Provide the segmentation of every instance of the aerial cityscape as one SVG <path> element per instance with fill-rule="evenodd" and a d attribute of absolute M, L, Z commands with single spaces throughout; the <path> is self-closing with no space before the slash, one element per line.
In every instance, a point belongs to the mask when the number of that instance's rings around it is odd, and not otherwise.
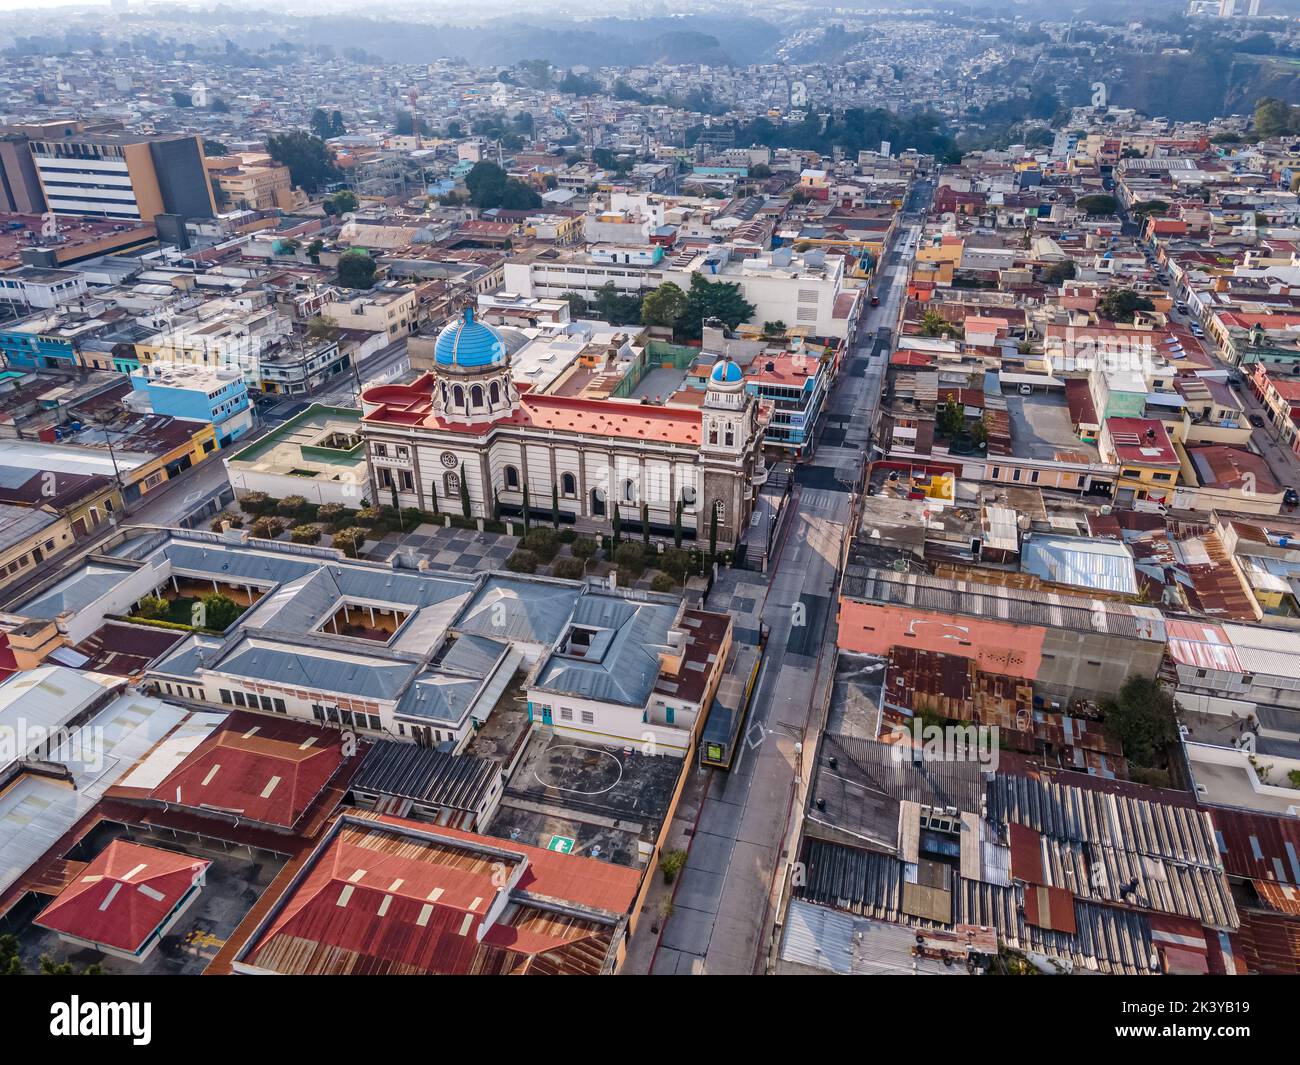
<path fill-rule="evenodd" d="M 269 5 L 257 0 L 4 0 L 0 5 L 0 975 L 1208 975 L 1300 975 L 1300 0 L 973 0 L 574 3 L 548 12 L 510 2 Z M 76 996 L 39 1020 L 57 1035 L 151 1036 Z M 1188 1017 L 1205 1039 L 1249 1037 L 1249 1019 Z M 1243 1013 L 1239 980 L 1214 1012 Z"/>

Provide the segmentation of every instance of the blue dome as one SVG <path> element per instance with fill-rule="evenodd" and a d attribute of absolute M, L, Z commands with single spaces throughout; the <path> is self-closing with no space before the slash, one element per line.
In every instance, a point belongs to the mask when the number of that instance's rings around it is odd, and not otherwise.
<path fill-rule="evenodd" d="M 717 383 L 728 383 L 733 384 L 741 382 L 743 378 L 743 374 L 739 366 L 729 359 L 720 359 L 715 364 L 710 374 L 710 381 Z"/>
<path fill-rule="evenodd" d="M 452 321 L 440 333 L 435 346 L 435 362 L 441 367 L 453 367 L 471 369 L 493 366 L 504 362 L 506 350 L 504 342 L 499 334 L 491 327 L 474 319 L 473 307 L 467 307 L 461 317 Z"/>

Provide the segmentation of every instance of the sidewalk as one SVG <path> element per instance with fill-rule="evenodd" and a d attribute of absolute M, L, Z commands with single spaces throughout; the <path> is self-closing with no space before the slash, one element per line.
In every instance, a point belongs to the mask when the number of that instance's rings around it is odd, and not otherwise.
<path fill-rule="evenodd" d="M 683 868 L 672 885 L 666 885 L 662 874 L 657 867 L 646 872 L 653 879 L 640 914 L 638 927 L 630 942 L 620 974 L 646 975 L 651 972 L 667 920 L 664 911 L 665 904 L 670 904 L 682 882 Z M 683 790 L 674 819 L 666 829 L 666 840 L 662 852 L 680 849 L 689 852 L 713 770 L 700 770 L 694 761 L 685 770 L 690 776 Z"/>

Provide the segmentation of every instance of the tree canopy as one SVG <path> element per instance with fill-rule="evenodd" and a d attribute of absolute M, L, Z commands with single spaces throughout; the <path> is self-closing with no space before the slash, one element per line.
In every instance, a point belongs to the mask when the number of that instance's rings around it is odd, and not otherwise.
<path fill-rule="evenodd" d="M 1142 676 L 1131 676 L 1125 681 L 1117 699 L 1103 704 L 1102 709 L 1107 731 L 1122 744 L 1125 756 L 1131 764 L 1152 769 L 1163 761 L 1164 748 L 1177 738 L 1177 724 L 1173 700 L 1158 681 Z"/>
<path fill-rule="evenodd" d="M 1300 133 L 1300 106 L 1290 105 L 1278 98 L 1265 97 L 1257 101 L 1254 117 L 1257 135 L 1264 139 L 1291 135 Z"/>
<path fill-rule="evenodd" d="M 314 191 L 340 178 L 340 173 L 334 162 L 333 155 L 322 139 L 300 130 L 269 136 L 266 143 L 268 154 L 278 163 L 289 168 L 292 183 L 308 191 Z"/>
<path fill-rule="evenodd" d="M 1150 311 L 1154 309 L 1154 305 L 1150 299 L 1141 296 L 1131 289 L 1125 288 L 1108 292 L 1098 303 L 1098 315 L 1115 323 L 1127 323 L 1132 322 L 1137 311 Z"/>
<path fill-rule="evenodd" d="M 674 282 L 665 282 L 644 297 L 641 306 L 641 320 L 645 325 L 674 328 L 687 309 L 687 296 Z"/>
<path fill-rule="evenodd" d="M 541 207 L 541 198 L 535 190 L 516 179 L 508 177 L 505 171 L 496 164 L 486 160 L 475 163 L 464 180 L 469 191 L 471 204 L 482 210 L 501 208 L 512 210 L 525 210 Z"/>
<path fill-rule="evenodd" d="M 323 109 L 318 107 L 313 110 L 310 120 L 310 127 L 313 135 L 323 140 L 332 137 L 343 136 L 346 132 L 346 128 L 340 111 L 336 110 L 329 114 Z"/>
<path fill-rule="evenodd" d="M 755 311 L 754 305 L 745 300 L 738 284 L 720 281 L 711 282 L 700 273 L 692 274 L 691 282 L 686 298 L 686 307 L 681 319 L 680 329 L 684 335 L 698 339 L 702 334 L 703 323 L 707 319 L 718 319 L 731 329 L 751 319 Z"/>
<path fill-rule="evenodd" d="M 338 283 L 345 287 L 363 289 L 369 288 L 373 285 L 377 266 L 367 251 L 353 248 L 340 256 L 338 263 Z"/>

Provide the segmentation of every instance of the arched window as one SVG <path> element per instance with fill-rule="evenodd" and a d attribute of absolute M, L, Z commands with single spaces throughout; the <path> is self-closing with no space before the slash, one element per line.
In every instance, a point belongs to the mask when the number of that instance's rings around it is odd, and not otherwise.
<path fill-rule="evenodd" d="M 445 408 L 448 400 L 448 393 L 447 386 L 445 382 L 440 383 L 442 403 Z"/>
<path fill-rule="evenodd" d="M 680 495 L 681 500 L 684 504 L 689 506 L 695 504 L 697 497 L 697 493 L 696 488 L 692 485 L 682 485 Z"/>
<path fill-rule="evenodd" d="M 489 391 L 489 398 L 490 404 L 494 406 L 500 403 L 501 397 L 501 392 L 499 382 L 493 381 L 490 386 Z"/>
<path fill-rule="evenodd" d="M 725 431 L 725 445 L 729 447 L 734 446 L 735 438 L 734 427 L 731 423 L 727 423 Z"/>
<path fill-rule="evenodd" d="M 576 497 L 577 487 L 576 477 L 571 473 L 565 472 L 561 478 L 561 494 L 566 497 Z"/>
<path fill-rule="evenodd" d="M 723 524 L 726 519 L 726 506 L 724 501 L 720 499 L 716 499 L 713 504 L 713 510 L 719 524 Z"/>
<path fill-rule="evenodd" d="M 484 392 L 482 386 L 476 384 L 471 387 L 470 392 L 470 401 L 472 407 L 482 407 L 484 400 Z"/>
<path fill-rule="evenodd" d="M 463 407 L 465 402 L 465 395 L 463 385 L 455 385 L 452 392 L 454 405 L 459 408 Z"/>
<path fill-rule="evenodd" d="M 628 478 L 623 483 L 622 498 L 623 502 L 632 503 L 636 502 L 637 496 L 637 491 L 635 479 Z"/>
<path fill-rule="evenodd" d="M 458 495 L 460 491 L 460 479 L 458 474 L 454 472 L 448 472 L 444 478 L 445 489 L 444 496 L 451 497 Z"/>
<path fill-rule="evenodd" d="M 715 445 L 718 443 L 718 432 L 716 423 L 710 421 L 709 426 L 708 440 L 710 444 Z"/>
<path fill-rule="evenodd" d="M 519 470 L 513 466 L 506 466 L 503 471 L 504 477 L 505 489 L 513 491 L 518 490 L 520 481 Z"/>

